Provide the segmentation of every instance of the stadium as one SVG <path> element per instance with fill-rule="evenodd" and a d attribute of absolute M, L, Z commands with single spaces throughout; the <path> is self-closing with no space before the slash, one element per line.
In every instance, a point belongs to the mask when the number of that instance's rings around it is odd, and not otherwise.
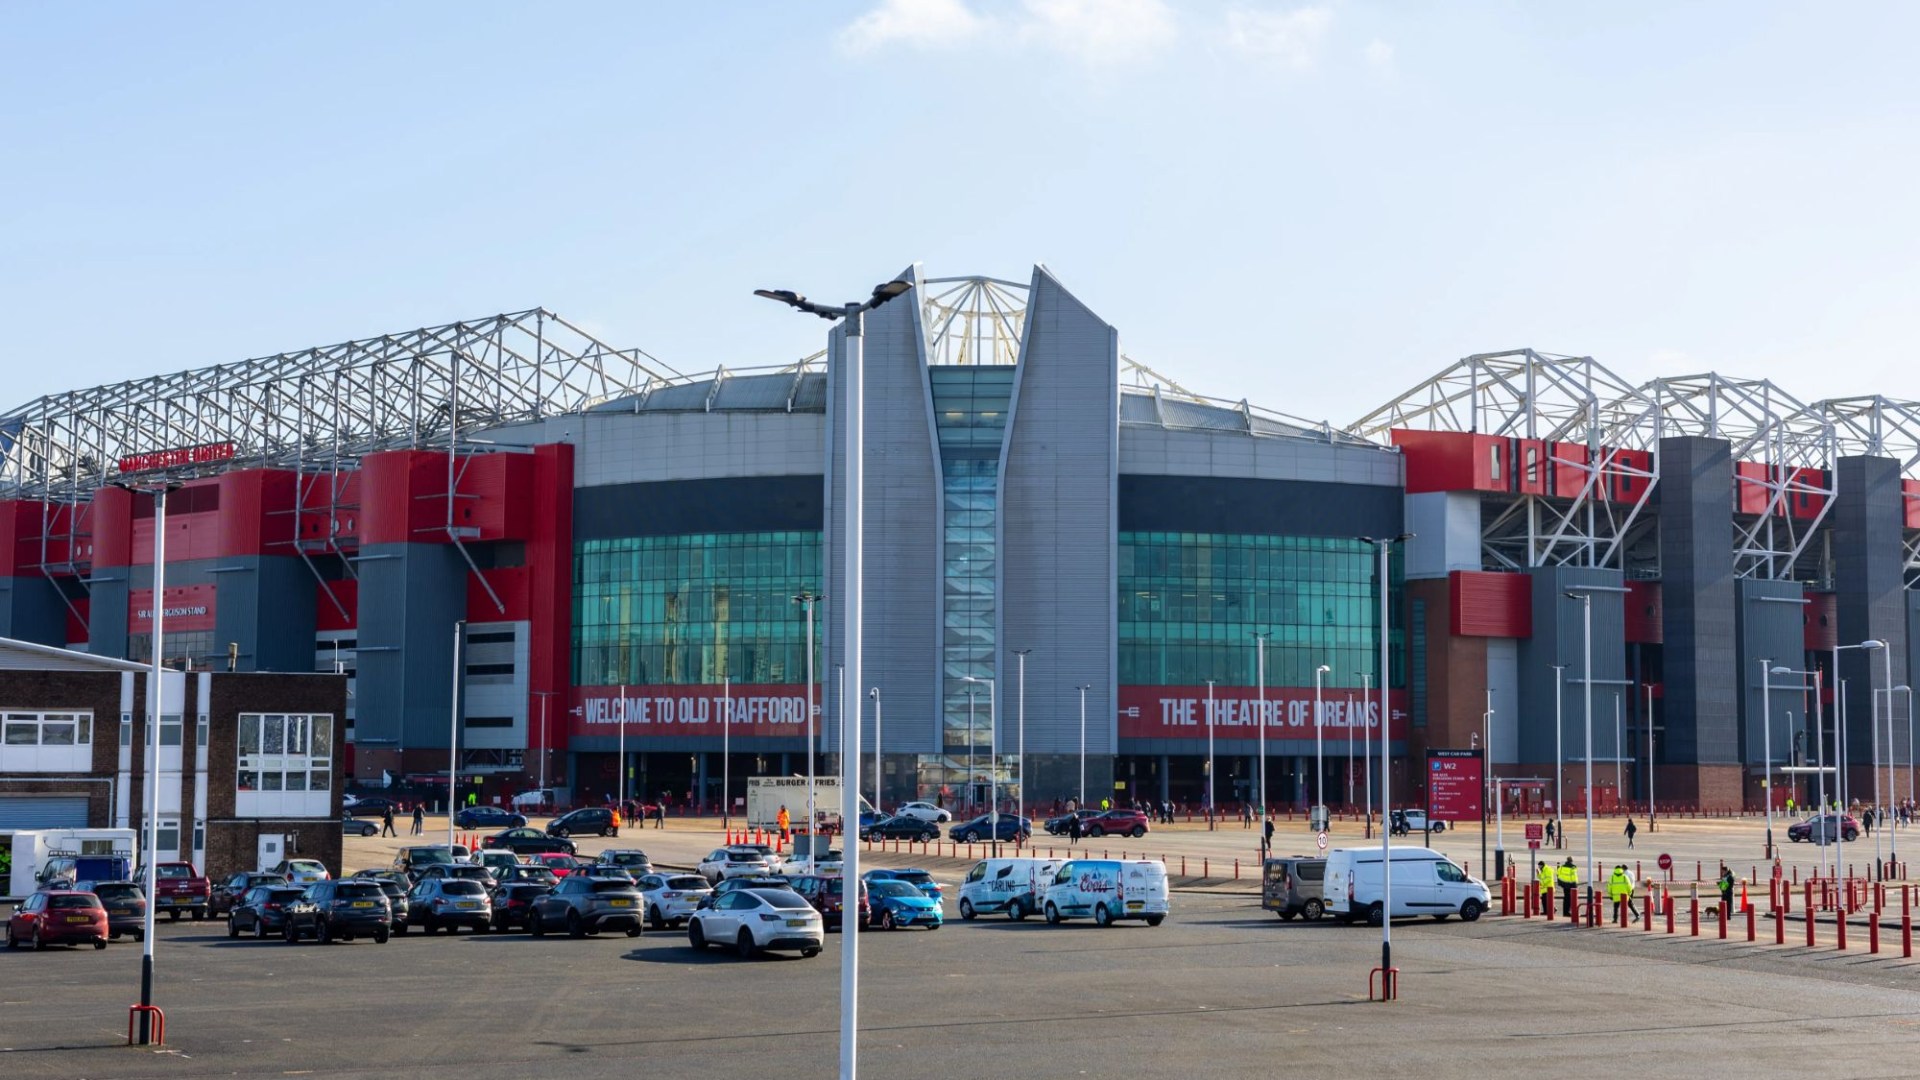
<path fill-rule="evenodd" d="M 1771 383 L 1710 374 L 1635 383 L 1591 359 L 1517 350 L 1468 357 L 1349 425 L 1305 421 L 1251 402 L 1203 397 L 1124 354 L 1117 328 L 1040 266 L 1025 279 L 922 276 L 910 294 L 867 315 L 865 353 L 865 686 L 844 687 L 836 571 L 841 564 L 838 327 L 814 354 L 788 364 L 687 375 L 536 308 L 36 399 L 0 417 L 0 636 L 141 662 L 152 659 L 154 609 L 164 610 L 163 660 L 197 669 L 350 673 L 349 774 L 362 785 L 442 774 L 451 759 L 482 802 L 543 786 L 581 802 L 619 791 L 711 806 L 743 796 L 748 776 L 804 772 L 810 743 L 833 748 L 841 722 L 864 725 L 860 784 L 888 804 L 915 797 L 978 805 L 991 781 L 1031 805 L 1075 797 L 1227 805 L 1265 796 L 1275 806 L 1358 803 L 1383 764 L 1410 805 L 1421 802 L 1426 750 L 1486 748 L 1508 806 L 1577 805 L 1591 764 L 1597 802 L 1734 808 L 1808 789 L 1815 765 L 1842 762 L 1854 794 L 1905 798 L 1912 786 L 1911 593 L 1920 517 L 1920 405 L 1881 398 L 1804 402 Z M 1387 561 L 1385 627 L 1375 543 L 1406 534 Z"/>

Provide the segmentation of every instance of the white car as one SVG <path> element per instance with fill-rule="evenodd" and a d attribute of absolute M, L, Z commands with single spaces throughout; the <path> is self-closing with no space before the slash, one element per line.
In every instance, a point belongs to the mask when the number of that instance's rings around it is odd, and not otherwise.
<path fill-rule="evenodd" d="M 824 948 L 825 932 L 822 917 L 801 895 L 785 889 L 750 889 L 738 889 L 721 896 L 710 908 L 696 911 L 688 920 L 689 943 L 694 950 L 703 951 L 710 945 L 732 946 L 743 959 L 762 951 L 799 951 L 803 957 L 816 957 Z"/>
<path fill-rule="evenodd" d="M 711 883 L 717 883 L 725 878 L 744 875 L 771 873 L 771 868 L 767 859 L 758 849 L 747 846 L 733 846 L 715 849 L 698 865 L 697 872 Z"/>
<path fill-rule="evenodd" d="M 897 816 L 904 816 L 935 823 L 945 823 L 952 820 L 951 812 L 926 801 L 915 801 L 898 806 L 895 812 Z"/>
<path fill-rule="evenodd" d="M 267 872 L 281 875 L 293 884 L 303 885 L 330 880 L 331 875 L 324 865 L 316 860 L 306 859 L 294 859 L 282 861 Z"/>
<path fill-rule="evenodd" d="M 712 894 L 712 889 L 704 878 L 691 874 L 669 874 L 651 873 L 642 876 L 638 882 L 648 923 L 653 929 L 661 929 L 686 922 L 698 908 L 701 901 Z"/>
<path fill-rule="evenodd" d="M 474 856 L 475 862 L 493 872 L 498 876 L 498 872 L 522 864 L 520 857 L 508 848 L 482 850 Z"/>
<path fill-rule="evenodd" d="M 807 876 L 838 877 L 844 873 L 844 852 L 837 850 L 830 850 L 810 858 L 805 855 L 796 855 L 775 868 L 775 872 L 791 876 Z"/>

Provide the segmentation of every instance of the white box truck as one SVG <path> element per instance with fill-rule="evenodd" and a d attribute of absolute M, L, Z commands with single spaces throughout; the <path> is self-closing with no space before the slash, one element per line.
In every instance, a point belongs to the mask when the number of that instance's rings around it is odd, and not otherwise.
<path fill-rule="evenodd" d="M 749 827 L 770 830 L 778 829 L 778 815 L 782 805 L 787 809 L 792 830 L 801 830 L 806 827 L 809 783 L 807 776 L 788 777 L 757 777 L 748 779 L 747 800 L 747 820 Z M 822 829 L 840 830 L 841 819 L 841 794 L 839 777 L 815 776 L 812 782 L 814 809 Z M 873 813 L 872 805 L 861 795 L 859 805 L 863 814 Z"/>
<path fill-rule="evenodd" d="M 10 872 L 6 879 L 6 893 L 0 900 L 18 901 L 34 893 L 41 884 L 40 877 L 47 864 L 57 853 L 81 856 L 123 856 L 129 866 L 137 863 L 137 832 L 132 829 L 71 829 L 21 830 L 12 833 L 7 845 L 11 855 Z"/>

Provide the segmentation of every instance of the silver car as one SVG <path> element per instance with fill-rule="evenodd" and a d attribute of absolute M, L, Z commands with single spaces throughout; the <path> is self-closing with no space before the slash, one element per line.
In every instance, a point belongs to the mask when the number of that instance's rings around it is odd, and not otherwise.
<path fill-rule="evenodd" d="M 707 881 L 698 875 L 653 873 L 641 876 L 638 883 L 644 902 L 648 923 L 653 929 L 661 929 L 686 922 L 698 908 L 701 901 L 713 893 Z"/>

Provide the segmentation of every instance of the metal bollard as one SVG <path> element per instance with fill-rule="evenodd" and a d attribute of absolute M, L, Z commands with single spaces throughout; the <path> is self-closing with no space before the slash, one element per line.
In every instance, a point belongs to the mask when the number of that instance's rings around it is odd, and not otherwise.
<path fill-rule="evenodd" d="M 1837 933 L 1838 937 L 1837 948 L 1844 952 L 1847 948 L 1846 934 L 1847 928 L 1847 913 L 1845 908 L 1836 908 Z"/>
<path fill-rule="evenodd" d="M 1663 893 L 1663 900 L 1665 920 L 1665 930 L 1668 935 L 1673 935 L 1675 931 L 1674 899 L 1671 892 Z"/>
<path fill-rule="evenodd" d="M 1691 898 L 1690 905 L 1690 936 L 1698 938 L 1699 934 L 1699 918 L 1700 906 L 1698 896 Z"/>
<path fill-rule="evenodd" d="M 1755 910 L 1753 905 L 1749 903 L 1745 906 L 1747 937 L 1747 941 L 1751 943 L 1756 942 Z"/>
<path fill-rule="evenodd" d="M 1643 932 L 1651 933 L 1653 927 L 1653 910 L 1656 899 L 1656 894 L 1650 886 L 1643 910 Z"/>
<path fill-rule="evenodd" d="M 1775 934 L 1775 944 L 1779 946 L 1783 946 L 1785 937 L 1785 917 L 1783 912 L 1777 911 L 1773 915 L 1776 933 Z"/>
<path fill-rule="evenodd" d="M 1723 900 L 1718 906 L 1718 935 L 1721 940 L 1726 940 L 1728 935 L 1728 925 L 1731 915 L 1730 906 Z"/>
<path fill-rule="evenodd" d="M 1870 917 L 1869 924 L 1869 954 L 1878 954 L 1880 950 L 1879 935 L 1879 914 L 1876 910 Z"/>
<path fill-rule="evenodd" d="M 1902 943 L 1902 953 L 1904 958 L 1912 958 L 1912 946 L 1911 919 L 1909 914 L 1903 912 L 1901 923 Z"/>

